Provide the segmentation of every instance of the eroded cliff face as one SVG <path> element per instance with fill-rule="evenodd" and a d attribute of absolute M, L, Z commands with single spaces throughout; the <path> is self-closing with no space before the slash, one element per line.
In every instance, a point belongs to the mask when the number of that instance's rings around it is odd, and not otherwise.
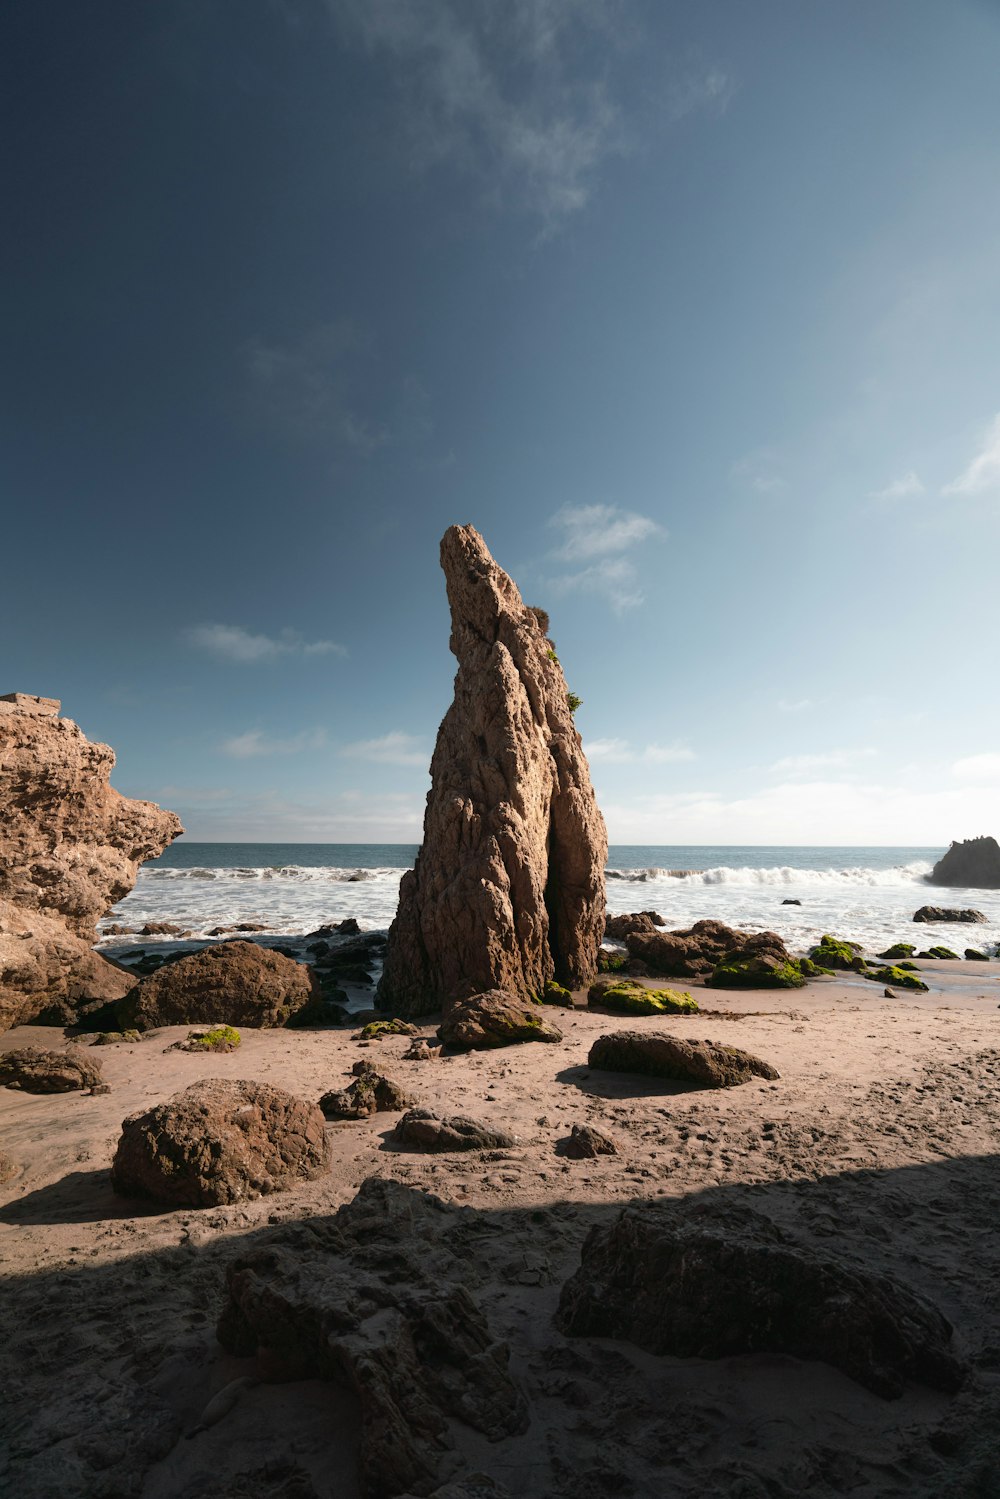
<path fill-rule="evenodd" d="M 127 799 L 108 785 L 115 758 L 109 746 L 89 742 L 72 720 L 60 718 L 58 701 L 14 693 L 0 699 L 0 1030 L 35 1019 L 45 1010 L 65 1003 L 68 1013 L 81 1001 L 120 998 L 135 980 L 92 951 L 98 918 L 133 888 L 140 863 L 159 854 L 183 830 L 177 817 L 152 803 Z"/>
<path fill-rule="evenodd" d="M 550 979 L 574 989 L 593 982 L 604 923 L 607 837 L 569 705 L 566 683 L 547 634 L 547 617 L 525 606 L 514 583 L 493 560 L 481 536 L 470 526 L 453 526 L 442 539 L 441 558 L 452 616 L 451 649 L 458 660 L 454 699 L 440 727 L 433 758 L 422 846 L 414 869 L 401 882 L 399 911 L 391 929 L 378 1004 L 403 1016 L 431 1013 L 477 992 L 499 988 L 519 995 L 539 994 Z"/>

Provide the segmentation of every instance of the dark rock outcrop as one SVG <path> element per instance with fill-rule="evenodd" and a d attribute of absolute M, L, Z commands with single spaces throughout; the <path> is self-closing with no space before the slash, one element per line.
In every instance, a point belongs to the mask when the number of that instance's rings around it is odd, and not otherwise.
<path fill-rule="evenodd" d="M 446 1152 L 474 1150 L 492 1150 L 509 1148 L 517 1143 L 517 1138 L 504 1131 L 494 1129 L 480 1121 L 459 1115 L 442 1118 L 428 1109 L 416 1108 L 407 1112 L 393 1130 L 393 1140 L 418 1149 Z"/>
<path fill-rule="evenodd" d="M 914 914 L 913 921 L 923 923 L 946 923 L 987 924 L 989 919 L 985 914 L 973 908 L 947 908 L 925 905 Z"/>
<path fill-rule="evenodd" d="M 588 992 L 588 1006 L 606 1009 L 615 1013 L 635 1015 L 674 1013 L 698 1013 L 698 1002 L 686 991 L 648 988 L 635 979 L 612 975 L 603 975 L 597 979 Z"/>
<path fill-rule="evenodd" d="M 697 1084 L 703 1087 L 730 1087 L 751 1081 L 755 1077 L 778 1080 L 779 1074 L 774 1067 L 745 1051 L 708 1040 L 686 1040 L 661 1032 L 621 1031 L 598 1038 L 592 1045 L 587 1062 L 592 1069 L 634 1073 Z"/>
<path fill-rule="evenodd" d="M 119 1195 L 149 1198 L 175 1206 L 212 1207 L 282 1191 L 315 1177 L 328 1168 L 331 1156 L 320 1107 L 264 1083 L 205 1078 L 163 1104 L 125 1119 L 112 1166 L 112 1184 Z"/>
<path fill-rule="evenodd" d="M 484 1050 L 527 1041 L 559 1042 L 563 1033 L 547 1019 L 538 1006 L 497 989 L 461 1000 L 447 1012 L 437 1033 L 443 1044 L 458 1050 Z"/>
<path fill-rule="evenodd" d="M 145 1029 L 162 1025 L 223 1023 L 264 1028 L 284 1025 L 311 1001 L 320 1002 L 323 993 L 309 966 L 248 941 L 227 941 L 184 956 L 143 979 L 117 1007 L 122 1027 Z"/>
<path fill-rule="evenodd" d="M 28 1047 L 0 1054 L 0 1086 L 38 1094 L 97 1089 L 108 1090 L 103 1084 L 101 1062 L 76 1048 L 60 1051 Z"/>
<path fill-rule="evenodd" d="M 556 1150 L 558 1155 L 572 1159 L 592 1159 L 604 1155 L 618 1155 L 618 1148 L 612 1137 L 591 1125 L 576 1125 L 572 1126 L 570 1135 L 557 1143 Z"/>
<path fill-rule="evenodd" d="M 714 919 L 703 919 L 686 929 L 666 931 L 632 931 L 625 939 L 629 954 L 643 963 L 650 972 L 675 977 L 708 977 L 716 987 L 799 987 L 805 980 L 780 937 L 772 932 L 750 933 L 735 930 Z"/>
<path fill-rule="evenodd" d="M 772 1353 L 824 1361 L 884 1398 L 898 1397 L 911 1379 L 951 1393 L 962 1385 L 964 1369 L 950 1348 L 951 1326 L 936 1309 L 900 1284 L 818 1255 L 788 1239 L 770 1220 L 748 1209 L 672 1206 L 627 1208 L 613 1226 L 593 1228 L 584 1246 L 580 1268 L 564 1286 L 555 1323 L 568 1335 L 625 1339 L 649 1352 L 684 1358 L 719 1358 L 742 1353 Z"/>
<path fill-rule="evenodd" d="M 354 1080 L 346 1089 L 329 1091 L 320 1098 L 319 1106 L 326 1118 L 340 1120 L 353 1120 L 367 1117 L 377 1112 L 403 1111 L 414 1106 L 417 1101 L 396 1082 L 365 1059 L 352 1065 Z"/>
<path fill-rule="evenodd" d="M 1000 889 L 1000 846 L 995 838 L 987 835 L 967 840 L 952 842 L 948 850 L 935 865 L 928 879 L 929 883 L 940 886 L 988 889 Z"/>
<path fill-rule="evenodd" d="M 650 932 L 665 927 L 665 921 L 656 911 L 642 911 L 607 917 L 604 935 L 615 940 L 622 940 L 633 932 Z"/>
<path fill-rule="evenodd" d="M 542 992 L 549 979 L 575 990 L 593 980 L 605 919 L 606 830 L 593 793 L 562 670 L 538 613 L 525 606 L 512 580 L 496 565 L 480 535 L 470 526 L 452 526 L 443 537 L 441 552 L 452 616 L 451 648 L 458 660 L 454 699 L 441 725 L 432 761 L 423 843 L 414 868 L 403 877 L 378 994 L 381 1007 L 409 1016 L 433 1013 L 473 994 L 498 988 L 524 998 Z"/>
<path fill-rule="evenodd" d="M 227 1272 L 228 1299 L 217 1332 L 226 1351 L 240 1358 L 256 1357 L 259 1374 L 265 1380 L 329 1379 L 345 1386 L 357 1396 L 360 1409 L 360 1479 L 365 1499 L 390 1499 L 407 1494 L 490 1494 L 490 1486 L 442 1487 L 462 1465 L 451 1427 L 457 1422 L 493 1443 L 525 1431 L 529 1421 L 528 1407 L 508 1368 L 509 1349 L 497 1340 L 468 1287 L 475 1274 L 458 1238 L 458 1215 L 438 1200 L 389 1180 L 370 1178 L 332 1220 L 294 1226 L 232 1263 Z"/>
<path fill-rule="evenodd" d="M 82 1003 L 117 1000 L 134 985 L 132 976 L 93 951 L 98 920 L 133 888 L 140 863 L 158 855 L 183 830 L 176 816 L 149 802 L 129 800 L 108 785 L 115 758 L 109 746 L 89 742 L 72 720 L 59 717 L 59 702 L 16 693 L 0 698 L 0 805 L 4 809 L 0 841 L 0 1030 L 44 1017 L 47 1023 L 72 1023 Z"/>

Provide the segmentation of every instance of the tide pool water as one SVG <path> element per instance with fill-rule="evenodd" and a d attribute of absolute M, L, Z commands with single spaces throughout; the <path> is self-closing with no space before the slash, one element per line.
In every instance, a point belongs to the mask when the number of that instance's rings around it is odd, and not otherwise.
<path fill-rule="evenodd" d="M 682 927 L 709 916 L 741 929 L 777 931 L 793 950 L 803 950 L 827 930 L 875 951 L 891 941 L 910 940 L 923 947 L 941 941 L 961 954 L 965 946 L 995 945 L 1000 939 L 1000 891 L 944 890 L 924 883 L 942 848 L 615 846 L 608 851 L 607 898 L 611 915 L 644 908 L 659 911 L 669 927 Z M 148 922 L 170 922 L 197 937 L 207 937 L 213 927 L 258 921 L 275 934 L 299 936 L 327 923 L 354 916 L 363 930 L 386 928 L 395 914 L 400 876 L 414 863 L 417 845 L 281 844 L 200 844 L 181 841 L 141 870 L 134 890 L 106 917 L 101 930 L 114 923 L 138 928 Z M 976 907 L 989 917 L 989 925 L 919 926 L 912 922 L 913 911 L 923 904 Z M 121 939 L 103 937 L 101 946 L 121 946 Z"/>

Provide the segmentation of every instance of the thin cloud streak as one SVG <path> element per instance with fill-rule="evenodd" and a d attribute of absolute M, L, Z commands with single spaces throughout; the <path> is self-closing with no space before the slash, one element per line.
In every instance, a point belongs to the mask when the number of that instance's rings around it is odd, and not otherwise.
<path fill-rule="evenodd" d="M 893 501 L 906 498 L 922 496 L 926 492 L 925 487 L 916 472 L 911 470 L 905 474 L 892 480 L 885 488 L 869 491 L 869 498 L 879 501 Z"/>
<path fill-rule="evenodd" d="M 251 632 L 241 626 L 216 623 L 208 623 L 189 628 L 184 633 L 188 643 L 222 660 L 244 665 L 264 664 L 291 655 L 310 657 L 326 655 L 347 656 L 347 649 L 339 643 L 327 640 L 307 641 L 296 631 L 287 628 L 275 636 Z"/>
<path fill-rule="evenodd" d="M 294 754 L 324 748 L 328 742 L 326 731 L 322 728 L 302 732 L 287 738 L 271 738 L 260 730 L 252 730 L 225 740 L 220 744 L 220 750 L 227 755 L 243 759 L 265 756 Z"/>
<path fill-rule="evenodd" d="M 941 493 L 947 496 L 976 496 L 989 493 L 1000 493 L 1000 413 L 993 420 L 985 435 L 981 449 L 961 474 L 943 487 Z"/>
<path fill-rule="evenodd" d="M 412 735 L 401 731 L 391 731 L 381 737 L 353 742 L 342 747 L 340 752 L 344 757 L 364 759 L 373 763 L 413 766 L 417 766 L 428 769 L 430 761 L 430 755 L 419 736 Z"/>

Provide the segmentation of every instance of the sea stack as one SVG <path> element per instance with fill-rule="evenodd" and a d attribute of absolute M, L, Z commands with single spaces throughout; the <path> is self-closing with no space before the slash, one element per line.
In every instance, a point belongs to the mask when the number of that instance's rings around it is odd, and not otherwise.
<path fill-rule="evenodd" d="M 413 869 L 403 877 L 378 995 L 379 1006 L 404 1017 L 432 1013 L 487 989 L 537 997 L 552 979 L 569 988 L 587 987 L 594 979 L 605 919 L 606 828 L 594 796 L 563 673 L 548 635 L 548 616 L 524 604 L 516 586 L 493 559 L 481 536 L 470 526 L 452 526 L 441 541 L 441 558 L 452 616 L 451 649 L 458 661 L 453 702 L 441 724 L 433 756 L 422 846 Z"/>
<path fill-rule="evenodd" d="M 992 889 L 1000 888 L 1000 847 L 994 837 L 981 836 L 973 839 L 952 842 L 948 850 L 935 865 L 929 879 L 929 883 L 946 887 Z"/>
<path fill-rule="evenodd" d="M 159 854 L 183 830 L 177 817 L 152 803 L 127 799 L 108 785 L 116 757 L 108 746 L 89 742 L 75 723 L 59 716 L 59 701 L 14 692 L 0 697 L 0 806 L 4 815 L 0 835 L 0 1031 L 36 1019 L 44 1011 L 62 1007 L 69 1021 L 76 1003 L 122 998 L 135 980 L 93 951 L 97 920 L 133 888 L 140 863 Z"/>

